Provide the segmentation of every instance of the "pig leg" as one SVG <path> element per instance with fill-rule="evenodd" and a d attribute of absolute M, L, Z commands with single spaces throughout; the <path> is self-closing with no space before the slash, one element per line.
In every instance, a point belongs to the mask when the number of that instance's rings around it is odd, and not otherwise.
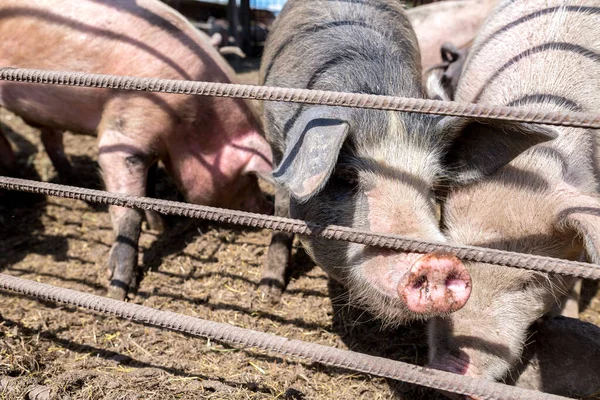
<path fill-rule="evenodd" d="M 281 232 L 273 232 L 267 255 L 267 259 L 263 267 L 260 284 L 261 291 L 269 296 L 272 301 L 278 301 L 285 287 L 286 276 L 286 272 L 290 263 L 291 252 L 294 236 L 293 234 Z M 289 217 L 290 210 L 289 209 L 290 198 L 288 192 L 282 188 L 278 188 L 275 194 L 275 216 L 284 217 Z"/>
<path fill-rule="evenodd" d="M 163 232 L 165 228 L 164 223 L 162 216 L 158 213 L 154 211 L 150 210 L 145 210 L 145 216 L 150 230 L 158 232 Z M 158 163 L 155 163 L 149 168 L 147 176 L 147 196 L 152 198 L 156 198 L 156 184 Z"/>
<path fill-rule="evenodd" d="M 579 302 L 581 291 L 582 284 L 582 280 L 578 279 L 573 286 L 570 291 L 569 296 L 564 303 L 561 308 L 560 315 L 566 317 L 577 319 L 579 318 Z"/>
<path fill-rule="evenodd" d="M 2 132 L 0 132 L 0 173 L 10 175 L 14 172 L 16 164 L 16 159 L 14 153 L 10 144 Z"/>
<path fill-rule="evenodd" d="M 99 161 L 107 191 L 112 192 L 140 196 L 145 196 L 147 173 L 154 159 L 136 143 L 121 133 L 113 131 L 101 132 L 101 138 L 99 144 Z M 108 273 L 111 281 L 108 290 L 108 297 L 123 300 L 127 297 L 128 292 L 132 295 L 136 292 L 140 272 L 138 268 L 138 243 L 143 215 L 142 211 L 138 210 L 114 206 L 110 206 L 109 209 L 115 235 L 115 240 L 109 254 Z"/>
<path fill-rule="evenodd" d="M 63 140 L 63 131 L 57 129 L 46 127 L 40 127 L 41 135 L 41 139 L 47 153 L 51 160 L 54 167 L 58 173 L 61 180 L 69 182 L 72 174 L 72 167 L 64 151 Z"/>

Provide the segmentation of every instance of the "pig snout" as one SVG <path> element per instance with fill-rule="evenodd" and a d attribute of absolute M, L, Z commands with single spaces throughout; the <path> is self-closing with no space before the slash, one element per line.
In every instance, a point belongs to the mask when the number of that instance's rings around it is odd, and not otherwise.
<path fill-rule="evenodd" d="M 419 259 L 404 276 L 398 284 L 398 295 L 403 299 L 409 310 L 419 314 L 448 313 L 456 311 L 464 306 L 470 296 L 471 290 L 471 278 L 463 263 L 455 256 L 443 254 L 430 254 Z"/>
<path fill-rule="evenodd" d="M 369 282 L 372 289 L 376 290 L 388 298 L 396 299 L 404 305 L 403 307 L 415 315 L 424 316 L 444 315 L 458 310 L 465 305 L 471 293 L 471 280 L 470 275 L 463 263 L 453 255 L 437 253 L 424 255 L 416 253 L 395 253 L 382 251 L 363 265 L 363 278 Z"/>

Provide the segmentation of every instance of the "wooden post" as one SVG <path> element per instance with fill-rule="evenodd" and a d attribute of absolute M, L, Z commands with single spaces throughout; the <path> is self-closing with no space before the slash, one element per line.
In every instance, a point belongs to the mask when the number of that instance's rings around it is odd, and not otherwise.
<path fill-rule="evenodd" d="M 247 54 L 251 54 L 251 45 L 255 38 L 251 38 L 251 23 L 250 4 L 250 0 L 241 0 L 240 5 L 240 11 L 242 30 L 242 50 Z"/>
<path fill-rule="evenodd" d="M 239 23 L 238 9 L 237 4 L 237 0 L 229 0 L 227 12 L 227 15 L 229 23 L 229 33 L 230 37 L 234 39 L 235 42 L 234 45 L 239 46 L 240 44 L 240 40 L 238 27 Z"/>

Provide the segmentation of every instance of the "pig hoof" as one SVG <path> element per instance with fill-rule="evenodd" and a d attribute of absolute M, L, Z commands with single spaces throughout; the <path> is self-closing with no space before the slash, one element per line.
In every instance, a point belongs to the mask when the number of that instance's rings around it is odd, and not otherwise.
<path fill-rule="evenodd" d="M 134 282 L 128 284 L 122 281 L 117 279 L 113 279 L 110 283 L 107 292 L 107 296 L 114 299 L 123 301 L 129 299 L 133 299 L 137 294 L 138 289 L 138 285 Z"/>
<path fill-rule="evenodd" d="M 269 278 L 263 278 L 260 282 L 259 287 L 260 291 L 264 294 L 265 298 L 272 303 L 277 303 L 280 301 L 284 288 L 284 284 L 278 280 Z"/>
<path fill-rule="evenodd" d="M 454 256 L 450 255 L 431 254 L 420 259 L 403 278 L 398 287 L 398 293 L 404 301 L 410 311 L 421 314 L 443 314 L 456 311 L 464 306 L 470 295 L 471 289 L 471 280 L 468 272 L 460 260 Z"/>
<path fill-rule="evenodd" d="M 165 228 L 165 225 L 164 220 L 161 215 L 153 211 L 146 211 L 146 213 L 145 213 L 148 226 L 151 231 L 154 231 L 159 233 L 164 232 Z"/>
<path fill-rule="evenodd" d="M 112 280 L 107 292 L 107 297 L 117 300 L 124 301 L 127 297 L 127 285 L 120 281 Z"/>

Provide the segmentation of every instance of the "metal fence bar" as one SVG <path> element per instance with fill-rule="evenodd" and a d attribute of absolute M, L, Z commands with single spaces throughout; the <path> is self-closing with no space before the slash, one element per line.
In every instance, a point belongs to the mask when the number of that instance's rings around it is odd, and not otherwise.
<path fill-rule="evenodd" d="M 522 389 L 505 385 L 418 366 L 388 359 L 287 338 L 221 323 L 214 322 L 139 305 L 120 301 L 19 278 L 0 273 L 0 289 L 12 291 L 44 300 L 66 304 L 120 317 L 140 323 L 196 336 L 204 337 L 229 344 L 255 348 L 284 355 L 303 358 L 326 365 L 407 382 L 440 390 L 452 392 L 483 399 L 507 399 L 556 400 L 565 398 L 526 389 Z"/>
<path fill-rule="evenodd" d="M 443 252 L 452 253 L 463 260 L 474 261 L 566 275 L 596 280 L 600 280 L 600 269 L 598 265 L 552 258 L 470 246 L 456 245 L 402 237 L 397 235 L 377 233 L 338 226 L 323 226 L 316 223 L 292 219 L 171 201 L 126 195 L 62 185 L 0 176 L 0 189 L 16 190 L 82 200 L 90 202 L 155 211 L 164 214 L 178 215 L 243 226 L 268 229 L 297 234 L 322 237 L 328 239 L 339 240 L 379 247 L 420 253 Z"/>
<path fill-rule="evenodd" d="M 0 80 L 19 82 L 139 91 L 251 99 L 362 108 L 382 110 L 469 117 L 480 119 L 492 119 L 600 129 L 600 114 L 595 113 L 537 110 L 514 107 L 486 105 L 378 95 L 314 90 L 233 84 L 225 83 L 145 78 L 85 73 L 4 67 L 0 69 Z"/>

